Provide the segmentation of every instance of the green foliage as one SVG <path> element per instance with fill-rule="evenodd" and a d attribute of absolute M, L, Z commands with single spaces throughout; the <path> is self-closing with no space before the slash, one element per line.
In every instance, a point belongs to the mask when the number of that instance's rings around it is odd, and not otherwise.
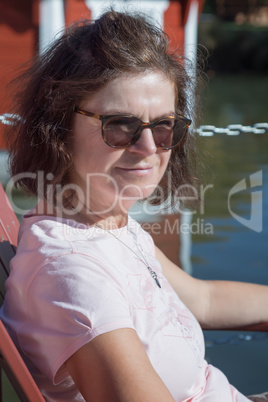
<path fill-rule="evenodd" d="M 204 3 L 203 9 L 203 13 L 209 13 L 216 14 L 217 8 L 216 0 L 206 0 Z"/>
<path fill-rule="evenodd" d="M 199 35 L 198 42 L 206 47 L 209 51 L 210 55 L 207 66 L 208 70 L 213 70 L 217 72 L 230 72 L 232 73 L 244 71 L 254 71 L 260 73 L 268 74 L 268 29 L 265 27 L 257 27 L 250 25 L 240 25 L 233 23 L 222 23 L 215 19 L 209 22 L 204 22 L 199 24 Z"/>

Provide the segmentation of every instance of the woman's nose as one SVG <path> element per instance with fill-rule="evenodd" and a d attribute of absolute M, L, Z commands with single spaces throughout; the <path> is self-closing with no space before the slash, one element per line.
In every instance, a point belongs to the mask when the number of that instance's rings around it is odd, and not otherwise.
<path fill-rule="evenodd" d="M 144 128 L 146 129 L 142 130 L 141 134 L 137 142 L 129 147 L 128 149 L 130 152 L 134 152 L 142 154 L 147 156 L 156 153 L 157 149 L 153 136 L 152 130 L 148 128 Z"/>

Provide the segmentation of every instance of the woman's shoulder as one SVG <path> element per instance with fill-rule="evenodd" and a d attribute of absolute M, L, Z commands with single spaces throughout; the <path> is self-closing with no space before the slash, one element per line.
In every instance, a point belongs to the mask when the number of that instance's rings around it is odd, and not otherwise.
<path fill-rule="evenodd" d="M 92 228 L 87 227 L 86 225 L 80 224 L 71 219 L 64 218 L 50 215 L 38 215 L 33 212 L 35 211 L 31 211 L 23 217 L 22 220 L 19 231 L 18 240 L 18 245 L 16 255 L 17 259 L 25 260 L 25 258 L 31 260 L 39 261 L 39 264 L 43 264 L 47 261 L 64 255 L 78 253 L 79 249 L 78 245 L 86 242 L 89 249 L 91 242 L 87 242 L 95 238 Z"/>
<path fill-rule="evenodd" d="M 147 255 L 155 256 L 155 247 L 152 238 L 147 232 L 143 230 L 140 224 L 130 217 L 128 223 L 127 227 L 115 230 L 112 236 L 107 235 L 107 232 L 97 227 L 88 227 L 87 225 L 79 223 L 71 219 L 45 215 L 37 215 L 32 212 L 24 216 L 22 220 L 19 233 L 17 253 L 12 265 L 33 265 L 37 269 L 49 263 L 53 260 L 62 261 L 66 264 L 68 260 L 81 263 L 81 259 L 87 264 L 89 259 L 106 264 L 109 259 L 110 265 L 114 265 L 110 262 L 112 254 L 117 262 L 122 253 L 127 250 L 120 242 L 115 241 L 115 236 L 121 239 L 127 243 L 129 239 L 127 235 L 130 232 L 135 242 Z"/>
<path fill-rule="evenodd" d="M 61 246 L 67 247 L 67 239 L 66 235 L 71 231 L 73 225 L 72 221 L 65 220 L 53 216 L 39 215 L 25 215 L 22 219 L 19 231 L 18 240 L 18 251 L 22 248 L 31 248 L 35 249 L 45 244 L 49 247 L 49 244 L 53 245 L 58 248 Z"/>
<path fill-rule="evenodd" d="M 99 262 L 95 260 L 93 251 L 95 242 L 88 241 L 91 237 L 88 233 L 90 228 L 83 225 L 83 228 L 73 220 L 63 219 L 56 217 L 43 215 L 27 214 L 22 220 L 19 233 L 18 244 L 16 254 L 11 261 L 10 270 L 9 287 L 13 284 L 20 284 L 20 288 L 25 287 L 25 289 L 33 283 L 38 284 L 52 283 L 51 281 L 62 284 L 64 277 L 66 277 L 74 271 L 78 280 L 79 274 L 88 264 L 90 258 L 91 266 L 100 266 Z M 77 266 L 81 267 L 80 271 L 72 269 Z M 87 253 L 82 253 L 84 249 Z"/>

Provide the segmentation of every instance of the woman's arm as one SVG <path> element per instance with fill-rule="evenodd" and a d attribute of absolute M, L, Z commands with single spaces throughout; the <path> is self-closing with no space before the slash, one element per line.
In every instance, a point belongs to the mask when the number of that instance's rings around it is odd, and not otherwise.
<path fill-rule="evenodd" d="M 268 286 L 247 283 L 226 281 L 208 281 L 210 293 L 209 313 L 207 315 L 207 319 L 203 326 L 205 328 L 231 328 L 264 322 L 268 322 Z"/>
<path fill-rule="evenodd" d="M 98 336 L 84 346 L 71 356 L 66 362 L 66 366 L 76 385 L 86 401 L 99 402 L 141 402 L 139 401 L 147 402 L 170 402 L 174 401 L 170 393 L 152 366 L 143 346 L 134 330 L 126 328 L 112 331 Z"/>
<path fill-rule="evenodd" d="M 162 266 L 164 275 L 181 299 L 195 316 L 203 328 L 227 328 L 263 322 L 268 322 L 268 286 L 237 282 L 225 281 L 203 281 L 192 277 L 180 269 L 173 263 L 158 249 L 156 249 L 156 255 Z"/>

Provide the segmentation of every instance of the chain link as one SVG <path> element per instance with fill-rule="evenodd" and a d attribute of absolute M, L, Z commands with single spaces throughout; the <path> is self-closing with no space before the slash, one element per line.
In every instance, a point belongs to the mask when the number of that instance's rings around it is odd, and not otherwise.
<path fill-rule="evenodd" d="M 22 120 L 20 116 L 16 114 L 5 113 L 1 115 L 0 116 L 0 122 L 5 125 L 16 125 L 18 121 Z"/>
<path fill-rule="evenodd" d="M 268 123 L 257 123 L 251 126 L 245 126 L 241 124 L 231 124 L 224 128 L 211 125 L 202 125 L 194 131 L 201 136 L 212 136 L 215 134 L 225 134 L 231 136 L 236 136 L 243 133 L 264 134 L 268 132 Z M 5 125 L 16 125 L 21 119 L 19 115 L 7 113 L 3 113 L 5 114 L 0 115 L 0 122 Z"/>
<path fill-rule="evenodd" d="M 225 128 L 222 128 L 211 125 L 203 125 L 196 129 L 195 132 L 199 134 L 201 136 L 212 136 L 215 134 L 225 134 L 231 136 L 236 136 L 243 133 L 264 134 L 268 132 L 268 123 L 257 123 L 251 126 L 245 126 L 241 124 L 233 124 L 229 125 Z"/>

